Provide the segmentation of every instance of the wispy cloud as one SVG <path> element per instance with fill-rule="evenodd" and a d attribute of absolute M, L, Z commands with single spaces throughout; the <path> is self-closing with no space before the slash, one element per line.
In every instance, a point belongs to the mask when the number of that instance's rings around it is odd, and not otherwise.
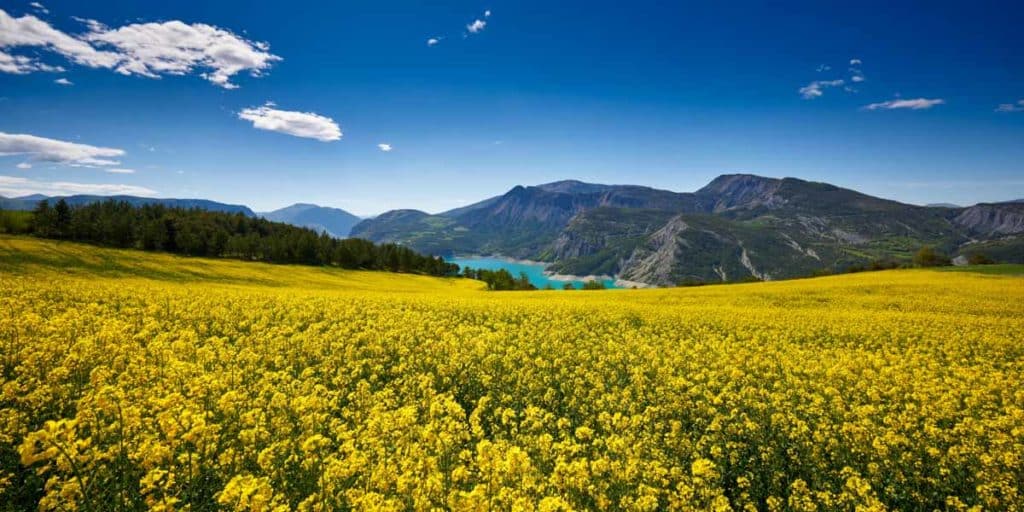
<path fill-rule="evenodd" d="M 841 86 L 845 83 L 844 80 L 838 79 L 837 80 L 823 81 L 814 81 L 806 86 L 800 88 L 799 92 L 804 99 L 813 99 L 823 95 L 823 89 L 831 87 L 836 87 Z"/>
<path fill-rule="evenodd" d="M 33 160 L 75 166 L 95 166 L 102 167 L 119 165 L 119 161 L 112 159 L 125 155 L 124 149 L 100 147 L 52 139 L 26 134 L 11 134 L 0 132 L 0 156 L 24 155 Z"/>
<path fill-rule="evenodd" d="M 389 152 L 393 149 L 391 145 L 387 143 L 381 143 L 376 146 L 378 147 L 380 151 L 385 152 Z"/>
<path fill-rule="evenodd" d="M 0 8 L 0 72 L 23 74 L 38 71 L 63 71 L 60 67 L 46 64 L 33 57 L 8 53 L 10 49 L 30 47 L 39 48 L 58 54 L 76 64 L 94 68 L 110 69 L 120 74 L 158 78 L 165 75 L 186 75 L 194 73 L 221 87 L 231 89 L 238 86 L 230 81 L 233 76 L 246 71 L 253 76 L 259 76 L 282 58 L 270 53 L 267 43 L 250 41 L 224 29 L 201 23 L 187 24 L 177 20 L 158 23 L 137 23 L 111 28 L 94 20 L 78 19 L 87 25 L 88 31 L 78 35 L 70 35 L 55 28 L 31 14 L 16 19 Z"/>
<path fill-rule="evenodd" d="M 995 110 L 997 112 L 1024 112 L 1024 99 L 1018 101 L 1015 103 L 1006 103 L 998 105 Z"/>
<path fill-rule="evenodd" d="M 49 14 L 49 10 L 42 4 L 38 2 L 30 2 L 29 5 L 36 10 L 45 14 Z"/>
<path fill-rule="evenodd" d="M 21 169 L 28 169 L 32 168 L 32 165 L 26 162 L 21 162 L 16 165 L 16 168 Z"/>
<path fill-rule="evenodd" d="M 849 71 L 850 75 L 850 81 L 854 83 L 860 83 L 866 80 L 865 76 L 861 68 L 862 63 L 861 59 L 855 59 L 857 58 L 849 60 L 850 64 Z"/>
<path fill-rule="evenodd" d="M 864 106 L 863 109 L 868 110 L 881 110 L 903 109 L 920 110 L 929 109 L 937 105 L 945 104 L 945 100 L 941 99 L 935 99 L 918 98 L 914 99 L 899 99 L 882 102 L 874 103 Z"/>
<path fill-rule="evenodd" d="M 432 37 L 427 40 L 427 45 L 430 46 L 434 46 L 438 44 L 444 38 L 439 36 L 440 37 Z"/>
<path fill-rule="evenodd" d="M 65 86 L 70 86 L 74 85 L 74 83 L 67 79 L 62 77 L 55 80 L 54 79 L 54 83 Z"/>
<path fill-rule="evenodd" d="M 104 170 L 108 173 L 119 174 L 133 174 L 136 172 L 134 169 L 124 168 L 109 168 Z"/>
<path fill-rule="evenodd" d="M 288 111 L 275 109 L 273 102 L 268 102 L 264 106 L 243 109 L 238 115 L 240 119 L 252 121 L 254 128 L 282 133 L 298 137 L 315 139 L 324 142 L 340 140 L 342 136 L 341 129 L 333 119 L 311 112 Z"/>
<path fill-rule="evenodd" d="M 831 66 L 823 64 L 817 67 L 816 71 L 820 73 L 823 72 L 831 70 Z"/>
<path fill-rule="evenodd" d="M 101 184 L 66 182 L 61 181 L 53 182 L 39 181 L 21 177 L 0 175 L 0 195 L 12 197 L 36 194 L 41 194 L 51 196 L 81 194 L 106 195 L 123 195 L 150 196 L 157 195 L 156 191 L 145 187 L 122 184 Z"/>
<path fill-rule="evenodd" d="M 467 30 L 471 33 L 475 34 L 481 32 L 486 28 L 487 22 L 483 20 L 477 19 L 471 23 L 466 26 Z"/>

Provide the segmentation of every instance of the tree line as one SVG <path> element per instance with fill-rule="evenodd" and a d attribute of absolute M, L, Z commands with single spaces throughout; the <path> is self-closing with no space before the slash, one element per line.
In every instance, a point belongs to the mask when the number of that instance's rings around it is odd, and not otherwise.
<path fill-rule="evenodd" d="M 158 204 L 135 206 L 123 201 L 110 200 L 71 207 L 62 199 L 51 206 L 48 201 L 39 201 L 25 230 L 40 237 L 89 243 L 105 246 L 167 252 L 192 256 L 219 257 L 273 263 L 336 266 L 349 269 L 381 270 L 442 276 L 459 276 L 459 266 L 445 261 L 441 258 L 422 255 L 408 248 L 394 244 L 378 244 L 358 238 L 337 239 L 310 229 L 248 216 L 242 213 L 231 213 L 170 207 Z"/>

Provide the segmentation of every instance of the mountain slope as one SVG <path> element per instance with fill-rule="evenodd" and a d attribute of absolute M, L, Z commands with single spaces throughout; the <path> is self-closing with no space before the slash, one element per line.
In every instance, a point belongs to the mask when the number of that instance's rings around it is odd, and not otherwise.
<path fill-rule="evenodd" d="M 360 218 L 342 209 L 318 206 L 313 204 L 299 203 L 273 211 L 259 214 L 269 220 L 286 223 L 302 227 L 306 227 L 320 232 L 324 232 L 336 238 L 343 238 L 348 236 L 353 226 L 360 222 Z"/>
<path fill-rule="evenodd" d="M 596 185 L 573 181 L 565 181 L 529 187 L 517 186 L 506 193 L 471 205 L 434 215 L 404 210 L 386 213 L 373 219 L 364 220 L 353 228 L 351 236 L 410 245 L 421 251 L 445 255 L 472 253 L 495 253 L 514 257 L 551 259 L 540 254 L 548 251 L 558 235 L 575 215 L 599 207 L 655 209 L 673 211 L 695 211 L 698 206 L 693 194 L 684 194 L 638 186 L 624 185 Z"/>

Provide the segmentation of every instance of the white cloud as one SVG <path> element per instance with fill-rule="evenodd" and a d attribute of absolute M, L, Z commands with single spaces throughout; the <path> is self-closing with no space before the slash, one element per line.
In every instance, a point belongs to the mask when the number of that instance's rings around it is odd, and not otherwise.
<path fill-rule="evenodd" d="M 71 86 L 75 84 L 66 78 L 63 77 L 58 79 L 54 80 L 54 83 L 61 85 L 67 86 Z"/>
<path fill-rule="evenodd" d="M 48 182 L 32 180 L 27 178 L 0 175 L 0 195 L 14 197 L 35 194 L 40 194 L 52 196 L 82 194 L 105 195 L 121 195 L 152 196 L 158 194 L 154 190 L 144 187 L 121 184 L 100 184 L 65 182 Z"/>
<path fill-rule="evenodd" d="M 893 109 L 907 109 L 916 110 L 929 109 L 934 106 L 944 104 L 946 100 L 940 99 L 932 99 L 919 98 L 915 99 L 900 99 L 870 104 L 863 107 L 864 110 Z"/>
<path fill-rule="evenodd" d="M 88 43 L 53 28 L 46 22 L 32 15 L 25 15 L 19 18 L 14 18 L 0 8 L 0 48 L 31 47 L 40 47 L 59 54 L 77 64 L 95 68 L 111 68 L 118 62 L 119 56 L 114 53 L 98 50 Z M 47 65 L 29 57 L 27 64 L 28 72 L 34 70 L 47 71 Z"/>
<path fill-rule="evenodd" d="M 818 73 L 823 72 L 831 70 L 831 66 L 823 64 L 821 66 L 820 64 L 816 70 Z"/>
<path fill-rule="evenodd" d="M 326 142 L 338 140 L 343 136 L 339 126 L 330 118 L 313 113 L 280 110 L 272 108 L 274 104 L 268 103 L 261 107 L 247 108 L 241 111 L 237 116 L 241 119 L 251 121 L 255 128 L 283 133 L 299 137 L 310 138 Z"/>
<path fill-rule="evenodd" d="M 434 46 L 438 44 L 441 40 L 443 38 L 439 37 L 432 37 L 427 40 L 427 45 L 430 46 Z"/>
<path fill-rule="evenodd" d="M 237 88 L 230 80 L 236 74 L 247 71 L 253 76 L 259 76 L 282 58 L 270 53 L 267 43 L 249 41 L 221 28 L 199 23 L 187 24 L 177 20 L 158 23 L 135 23 L 116 28 L 110 28 L 94 20 L 75 18 L 87 25 L 88 31 L 75 37 L 52 27 L 47 23 L 30 14 L 15 19 L 0 8 L 0 49 L 24 47 L 39 47 L 58 54 L 77 64 L 95 68 L 111 69 L 121 74 L 158 78 L 162 75 L 184 75 L 196 72 L 209 81 L 224 88 Z M 54 71 L 60 68 L 42 62 L 35 58 L 0 51 L 0 71 L 21 74 L 36 71 Z"/>
<path fill-rule="evenodd" d="M 863 72 L 860 68 L 862 61 L 859 59 L 851 59 L 849 71 L 851 75 L 850 80 L 855 83 L 860 83 L 866 80 Z"/>
<path fill-rule="evenodd" d="M 391 145 L 387 143 L 381 143 L 376 146 L 382 151 L 385 152 L 389 152 L 393 149 Z"/>
<path fill-rule="evenodd" d="M 38 2 L 30 2 L 29 5 L 35 9 L 45 14 L 49 13 L 48 9 L 42 4 Z"/>
<path fill-rule="evenodd" d="M 799 92 L 804 99 L 813 99 L 822 96 L 824 88 L 842 86 L 845 82 L 840 79 L 827 81 L 814 81 L 806 86 L 800 88 Z"/>
<path fill-rule="evenodd" d="M 17 163 L 16 168 L 21 169 L 28 169 L 32 168 L 32 165 L 26 162 L 22 162 L 18 164 Z"/>
<path fill-rule="evenodd" d="M 114 166 L 120 163 L 113 158 L 122 156 L 126 153 L 122 149 L 100 147 L 52 139 L 26 134 L 11 134 L 0 132 L 0 156 L 26 155 L 32 160 L 75 166 Z"/>
<path fill-rule="evenodd" d="M 466 27 L 469 32 L 475 34 L 480 32 L 484 30 L 487 24 L 487 22 L 483 20 L 478 19 L 467 25 Z"/>
<path fill-rule="evenodd" d="M 197 69 L 203 69 L 202 77 L 219 86 L 230 89 L 238 87 L 229 80 L 236 74 L 247 70 L 253 76 L 259 76 L 281 57 L 268 53 L 269 46 L 264 43 L 249 41 L 221 28 L 199 23 L 189 25 L 177 20 L 160 23 L 131 24 L 115 29 L 94 29 L 84 36 L 86 40 L 102 45 L 109 45 L 117 50 L 121 58 L 115 68 L 118 73 L 129 75 L 139 75 L 155 78 L 162 74 L 179 75 L 189 74 Z"/>
<path fill-rule="evenodd" d="M 13 55 L 0 50 L 0 72 L 14 74 L 25 74 L 37 71 L 48 72 L 60 72 L 64 71 L 62 67 L 49 65 L 40 62 L 29 57 L 18 55 Z"/>
<path fill-rule="evenodd" d="M 998 105 L 995 111 L 998 112 L 1024 112 L 1024 99 L 1018 101 L 1015 103 L 1010 103 L 1002 104 Z"/>
<path fill-rule="evenodd" d="M 107 173 L 120 174 L 134 174 L 136 170 L 127 168 L 107 168 L 109 169 L 104 169 Z"/>
<path fill-rule="evenodd" d="M 489 10 L 485 10 L 484 15 L 484 17 L 490 17 L 491 15 L 491 11 Z"/>

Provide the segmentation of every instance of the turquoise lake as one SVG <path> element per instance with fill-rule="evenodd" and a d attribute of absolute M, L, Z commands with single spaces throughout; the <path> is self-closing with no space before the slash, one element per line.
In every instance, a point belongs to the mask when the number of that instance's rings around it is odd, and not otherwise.
<path fill-rule="evenodd" d="M 544 272 L 546 265 L 541 263 L 527 263 L 510 261 L 498 258 L 478 257 L 454 258 L 446 260 L 464 267 L 468 267 L 476 269 L 496 270 L 504 269 L 511 273 L 514 277 L 518 277 L 521 272 L 525 272 L 531 284 L 542 290 L 548 284 L 557 289 L 561 289 L 566 281 L 550 279 Z M 607 288 L 619 288 L 612 279 L 602 280 Z M 584 281 L 570 281 L 577 289 L 582 287 Z"/>

